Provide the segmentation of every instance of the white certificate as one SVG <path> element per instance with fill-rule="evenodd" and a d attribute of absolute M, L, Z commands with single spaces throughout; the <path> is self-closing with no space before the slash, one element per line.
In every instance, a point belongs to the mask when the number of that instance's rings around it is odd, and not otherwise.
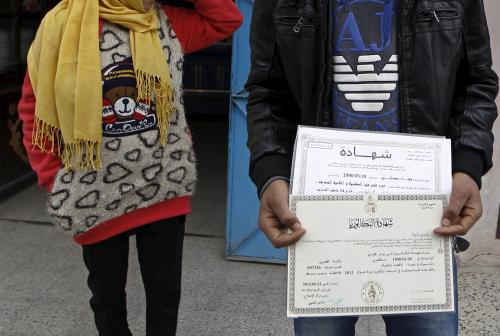
<path fill-rule="evenodd" d="M 352 131 L 299 126 L 295 146 L 291 184 L 291 207 L 297 214 L 307 232 L 297 244 L 289 249 L 288 316 L 325 316 L 447 311 L 454 310 L 453 293 L 454 284 L 450 271 L 452 263 L 452 240 L 436 236 L 431 231 L 440 225 L 444 201 L 451 194 L 451 142 L 443 137 L 414 136 L 403 134 Z M 365 212 L 366 201 L 362 195 L 368 195 L 377 200 L 378 216 L 372 217 Z M 425 255 L 412 255 L 417 248 L 423 248 Z M 392 219 L 392 226 L 384 226 L 384 219 Z M 419 195 L 427 201 L 414 200 Z M 312 272 L 316 266 L 319 271 Z M 337 274 L 335 269 L 343 271 Z"/>
<path fill-rule="evenodd" d="M 442 239 L 433 234 L 433 229 L 439 225 L 446 202 L 446 195 L 353 195 L 321 196 L 291 195 L 291 209 L 299 218 L 307 231 L 300 241 L 289 249 L 288 280 L 288 316 L 328 316 L 411 313 L 454 311 L 454 301 L 451 238 Z"/>
<path fill-rule="evenodd" d="M 299 126 L 295 146 L 291 194 L 302 194 L 313 195 L 379 193 L 412 194 L 451 193 L 451 145 L 448 139 L 441 137 L 429 137 L 377 132 L 366 132 Z"/>

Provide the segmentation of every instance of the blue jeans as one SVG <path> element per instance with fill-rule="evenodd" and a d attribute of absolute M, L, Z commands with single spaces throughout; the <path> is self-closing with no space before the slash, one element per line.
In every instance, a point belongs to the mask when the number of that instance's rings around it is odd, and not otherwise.
<path fill-rule="evenodd" d="M 456 266 L 454 263 L 455 293 L 455 312 L 394 315 L 383 315 L 387 336 L 457 336 L 458 332 L 458 310 L 457 273 Z M 358 316 L 347 316 L 345 317 L 319 317 L 297 318 L 294 320 L 295 336 L 355 336 L 355 325 L 358 319 Z"/>

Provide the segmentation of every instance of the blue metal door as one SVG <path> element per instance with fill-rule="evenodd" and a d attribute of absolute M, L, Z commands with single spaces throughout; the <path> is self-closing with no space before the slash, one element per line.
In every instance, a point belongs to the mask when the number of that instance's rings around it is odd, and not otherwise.
<path fill-rule="evenodd" d="M 279 263 L 284 263 L 286 259 L 286 249 L 275 249 L 270 243 L 258 227 L 257 220 L 259 204 L 255 187 L 248 176 L 249 154 L 246 144 L 247 138 L 246 115 L 246 105 L 248 94 L 243 88 L 246 81 L 250 67 L 250 58 L 249 35 L 253 3 L 253 0 L 235 0 L 245 19 L 241 28 L 234 34 L 233 41 L 231 98 L 229 130 L 228 186 L 227 213 L 227 255 L 228 259 L 246 260 Z"/>

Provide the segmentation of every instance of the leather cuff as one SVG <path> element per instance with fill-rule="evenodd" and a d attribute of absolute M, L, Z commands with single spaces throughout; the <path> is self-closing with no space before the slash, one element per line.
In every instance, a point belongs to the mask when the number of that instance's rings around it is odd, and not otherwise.
<path fill-rule="evenodd" d="M 453 151 L 452 156 L 452 173 L 461 172 L 468 174 L 477 184 L 480 190 L 481 188 L 481 178 L 483 174 L 484 164 L 482 155 L 478 152 L 474 150 L 466 148 L 462 148 Z"/>
<path fill-rule="evenodd" d="M 291 158 L 284 155 L 275 154 L 271 155 L 268 155 L 261 158 L 255 162 L 252 168 L 252 179 L 256 185 L 257 189 L 258 196 L 260 196 L 266 184 L 270 179 L 278 176 L 284 179 L 290 179 L 291 169 Z"/>

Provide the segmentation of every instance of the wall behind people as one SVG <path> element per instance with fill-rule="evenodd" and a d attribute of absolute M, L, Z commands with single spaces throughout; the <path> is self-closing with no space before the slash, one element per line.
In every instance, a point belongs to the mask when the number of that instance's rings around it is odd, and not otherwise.
<path fill-rule="evenodd" d="M 497 120 L 494 127 L 495 140 L 494 153 L 494 165 L 492 169 L 483 179 L 482 195 L 484 210 L 483 217 L 469 233 L 466 238 L 471 241 L 471 246 L 468 251 L 460 255 L 460 260 L 468 263 L 475 264 L 500 265 L 500 240 L 496 239 L 499 214 L 500 200 L 500 120 Z M 493 56 L 493 66 L 496 72 L 500 75 L 500 21 L 497 19 L 500 14 L 500 1 L 496 0 L 484 0 L 488 20 Z M 496 103 L 500 108 L 500 97 L 497 97 Z"/>

